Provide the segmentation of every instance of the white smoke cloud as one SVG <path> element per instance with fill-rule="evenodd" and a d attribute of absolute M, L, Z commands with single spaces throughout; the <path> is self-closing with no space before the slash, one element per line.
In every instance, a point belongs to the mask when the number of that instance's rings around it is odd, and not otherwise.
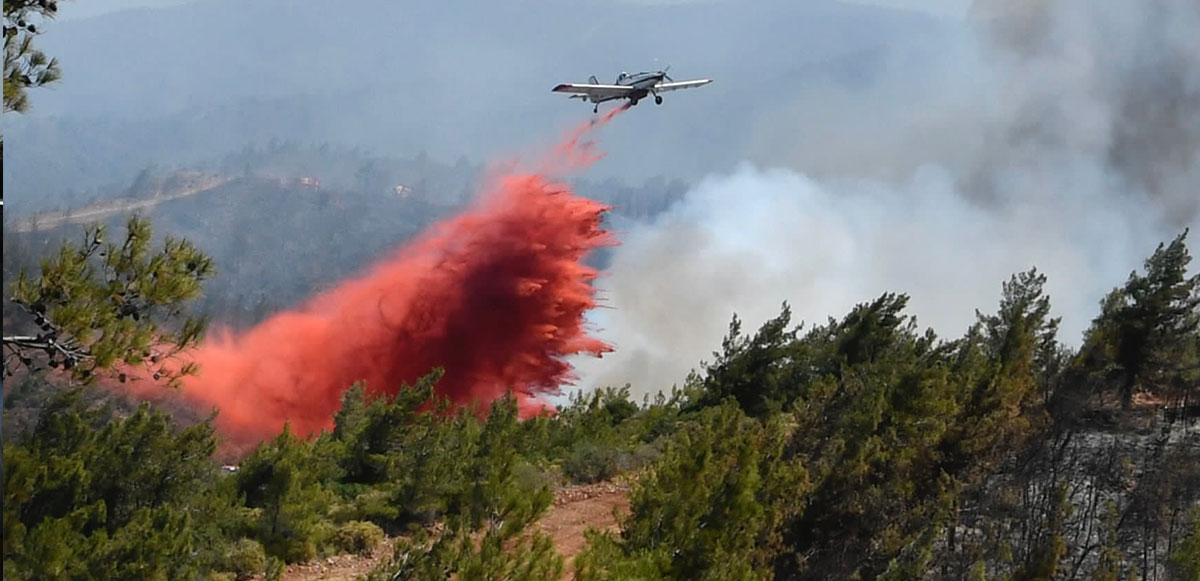
<path fill-rule="evenodd" d="M 782 300 L 790 303 L 796 320 L 819 324 L 846 313 L 853 305 L 890 291 L 911 294 L 910 313 L 943 336 L 958 336 L 975 320 L 975 309 L 991 313 L 998 304 L 1001 284 L 1012 274 L 1035 267 L 1048 275 L 1047 289 L 1057 315 L 1064 317 L 1062 339 L 1074 345 L 1096 311 L 1099 298 L 1140 264 L 1167 231 L 1147 203 L 1130 198 L 1040 196 L 1041 190 L 996 204 L 979 204 L 955 189 L 950 174 L 938 167 L 924 167 L 899 188 L 877 182 L 821 183 L 788 169 L 763 170 L 747 165 L 729 175 L 710 178 L 692 190 L 684 201 L 653 222 L 629 228 L 607 274 L 597 284 L 607 307 L 593 314 L 599 336 L 613 343 L 617 351 L 599 360 L 583 359 L 576 362 L 585 385 L 632 383 L 636 392 L 666 390 L 717 348 L 735 311 L 751 330 L 779 312 Z"/>
<path fill-rule="evenodd" d="M 824 87 L 771 113 L 749 157 L 761 162 L 703 180 L 672 209 L 651 222 L 625 225 L 611 267 L 597 283 L 606 308 L 593 313 L 598 335 L 617 348 L 605 358 L 575 360 L 584 387 L 630 383 L 638 393 L 668 390 L 717 348 L 735 311 L 750 330 L 778 313 L 782 300 L 791 303 L 795 319 L 819 324 L 887 291 L 910 293 L 910 313 L 945 337 L 959 336 L 975 318 L 975 310 L 994 312 L 1004 280 L 1033 266 L 1045 273 L 1055 314 L 1064 318 L 1060 339 L 1074 346 L 1098 310 L 1098 301 L 1163 242 L 1192 226 L 1191 249 L 1200 233 L 1200 40 L 1198 3 L 1073 2 L 1028 1 L 985 14 L 968 34 L 925 41 L 914 51 L 896 51 L 892 71 L 864 90 Z"/>

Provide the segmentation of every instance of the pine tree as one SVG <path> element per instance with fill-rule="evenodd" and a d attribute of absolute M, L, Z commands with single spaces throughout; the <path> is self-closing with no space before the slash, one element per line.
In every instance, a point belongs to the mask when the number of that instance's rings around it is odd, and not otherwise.
<path fill-rule="evenodd" d="M 204 318 L 184 317 L 184 303 L 200 295 L 202 282 L 214 273 L 213 261 L 190 243 L 168 237 L 159 251 L 151 251 L 153 232 L 148 220 L 135 216 L 128 219 L 125 238 L 118 244 L 106 243 L 106 230 L 102 225 L 88 228 L 81 247 L 66 241 L 57 254 L 42 261 L 40 276 L 33 278 L 22 271 L 12 289 L 12 302 L 24 311 L 37 331 L 33 334 L 4 336 L 5 370 L 10 376 L 17 368 L 63 368 L 74 380 L 94 381 L 98 372 L 111 371 L 123 382 L 132 374 L 169 383 L 194 370 L 193 365 L 175 365 L 171 356 L 199 341 L 204 329 Z"/>
<path fill-rule="evenodd" d="M 61 75 L 57 59 L 49 58 L 42 52 L 34 47 L 33 38 L 41 32 L 40 23 L 54 18 L 57 13 L 57 0 L 4 0 L 4 56 L 3 113 L 15 112 L 24 113 L 30 106 L 27 90 L 56 82 Z M 0 159 L 3 159 L 3 138 L 0 134 Z"/>
<path fill-rule="evenodd" d="M 682 425 L 661 459 L 638 483 L 631 497 L 631 514 L 622 524 L 620 537 L 592 532 L 589 548 L 576 559 L 576 579 L 769 579 L 772 559 L 780 547 L 780 526 L 799 505 L 805 489 L 805 474 L 798 464 L 781 460 L 788 433 L 780 422 L 762 423 L 747 417 L 732 401 L 701 411 L 695 419 Z"/>
<path fill-rule="evenodd" d="M 741 320 L 735 315 L 730 324 L 728 334 L 722 343 L 722 353 L 715 353 L 715 363 L 706 366 L 702 389 L 696 401 L 696 407 L 707 407 L 717 405 L 726 398 L 732 398 L 750 415 L 760 417 L 779 409 L 786 396 L 788 381 L 781 368 L 787 350 L 795 341 L 797 330 L 789 330 L 791 314 L 790 308 L 785 301 L 779 316 L 764 323 L 756 334 L 749 336 L 741 335 Z"/>
<path fill-rule="evenodd" d="M 1056 367 L 1059 350 L 1056 335 L 1060 319 L 1050 317 L 1050 302 L 1044 291 L 1045 277 L 1034 269 L 1013 276 L 1003 287 L 999 311 L 993 315 L 977 314 L 978 321 L 958 345 L 954 375 L 962 381 L 960 415 L 945 444 L 945 469 L 959 478 L 970 481 L 988 472 L 1007 454 L 1016 449 L 1043 418 L 1041 412 L 1048 379 Z"/>
<path fill-rule="evenodd" d="M 443 517 L 444 528 L 431 535 L 422 532 L 398 543 L 392 559 L 375 570 L 368 579 L 409 580 L 444 579 L 450 576 L 465 581 L 502 579 L 514 581 L 530 581 L 559 578 L 563 571 L 562 557 L 558 555 L 549 536 L 529 528 L 550 504 L 552 493 L 546 485 L 531 491 L 524 489 L 519 482 L 517 470 L 521 462 L 517 447 L 520 429 L 515 398 L 510 394 L 493 402 L 486 420 L 478 429 L 464 430 L 460 428 L 478 421 L 468 414 L 460 414 L 457 422 L 447 424 L 452 432 L 471 440 L 465 444 L 460 440 L 454 448 L 437 448 L 439 460 L 466 460 L 463 472 L 446 477 L 442 474 L 418 474 L 432 483 L 457 484 L 448 490 Z"/>
<path fill-rule="evenodd" d="M 174 428 L 166 415 L 151 411 L 144 405 L 128 418 L 112 420 L 104 409 L 88 408 L 79 403 L 78 391 L 70 391 L 55 397 L 44 409 L 34 430 L 20 441 L 4 445 L 4 570 L 6 579 L 69 579 L 190 578 L 215 567 L 220 558 L 222 520 L 233 520 L 233 499 L 219 485 L 211 455 L 216 446 L 210 421 L 179 429 Z"/>
<path fill-rule="evenodd" d="M 283 560 L 288 563 L 308 561 L 317 555 L 318 528 L 333 500 L 331 494 L 321 484 L 323 473 L 320 463 L 313 454 L 314 444 L 297 438 L 286 425 L 284 431 L 271 441 L 262 445 L 240 465 L 235 478 L 236 488 L 243 498 L 246 506 L 256 510 L 255 533 L 269 555 Z"/>
<path fill-rule="evenodd" d="M 57 13 L 57 2 L 53 0 L 6 0 L 4 4 L 4 25 L 5 43 L 3 99 L 5 113 L 10 111 L 23 112 L 30 106 L 26 89 L 39 87 L 56 81 L 60 76 L 57 59 L 49 58 L 33 46 L 33 37 L 40 33 L 39 26 L 41 22 L 54 18 Z"/>
<path fill-rule="evenodd" d="M 787 578 L 874 578 L 889 569 L 919 561 L 929 539 L 927 531 L 941 520 L 939 508 L 954 489 L 939 472 L 937 448 L 956 411 L 945 349 L 938 346 L 933 332 L 918 333 L 915 320 L 903 312 L 908 296 L 889 293 L 854 308 L 847 316 L 807 332 L 791 352 L 791 375 L 797 379 L 796 398 L 788 407 L 796 429 L 787 448 L 809 472 L 813 491 L 804 501 L 805 511 L 789 521 L 783 537 L 789 548 L 776 559 L 775 576 Z"/>
<path fill-rule="evenodd" d="M 1102 311 L 1086 334 L 1082 365 L 1102 379 L 1115 378 L 1122 406 L 1129 407 L 1138 388 L 1162 395 L 1171 392 L 1194 393 L 1200 380 L 1200 361 L 1197 346 L 1200 342 L 1200 275 L 1185 277 L 1191 258 L 1184 241 L 1189 233 L 1186 229 L 1169 244 L 1160 244 L 1144 265 L 1145 274 L 1131 273 L 1124 286 L 1114 289 L 1102 302 Z"/>

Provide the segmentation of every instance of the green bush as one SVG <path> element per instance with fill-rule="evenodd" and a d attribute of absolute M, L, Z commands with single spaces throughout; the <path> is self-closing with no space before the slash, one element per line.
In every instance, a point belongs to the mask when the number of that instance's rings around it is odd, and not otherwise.
<path fill-rule="evenodd" d="M 554 488 L 561 483 L 561 476 L 557 468 L 551 469 L 544 469 L 531 463 L 522 461 L 515 466 L 513 470 L 514 476 L 519 487 L 524 490 L 538 490 L 545 487 Z"/>
<path fill-rule="evenodd" d="M 286 429 L 273 440 L 264 443 L 242 462 L 233 483 L 248 508 L 258 509 L 255 535 L 270 556 L 282 558 L 287 563 L 305 562 L 316 558 L 318 545 L 323 541 L 321 526 L 333 500 L 332 494 L 321 485 L 319 459 L 313 452 L 313 444 L 292 434 Z"/>
<path fill-rule="evenodd" d="M 585 443 L 579 445 L 563 462 L 562 466 L 564 475 L 575 483 L 592 483 L 610 479 L 617 474 L 620 462 L 620 451 L 610 446 L 603 446 L 591 443 Z"/>
<path fill-rule="evenodd" d="M 640 445 L 631 453 L 622 455 L 619 467 L 621 471 L 635 471 L 653 464 L 662 456 L 666 438 L 657 441 Z"/>
<path fill-rule="evenodd" d="M 381 544 L 384 538 L 384 531 L 374 523 L 363 521 L 350 521 L 338 528 L 334 540 L 337 547 L 344 552 L 354 553 L 362 555 L 369 555 Z"/>
<path fill-rule="evenodd" d="M 280 559 L 273 557 L 269 557 L 266 574 L 264 576 L 264 581 L 279 581 L 286 569 L 286 564 Z"/>
<path fill-rule="evenodd" d="M 216 444 L 211 423 L 205 422 L 180 429 L 172 424 L 170 417 L 143 404 L 127 417 L 115 420 L 110 410 L 87 403 L 81 391 L 69 390 L 52 397 L 38 415 L 32 430 L 14 442 L 5 442 L 3 451 L 4 501 L 4 579 L 86 578 L 95 579 L 152 578 L 201 578 L 222 560 L 225 542 L 199 545 L 191 539 L 210 539 L 222 534 L 218 524 L 228 519 L 234 499 L 219 486 L 216 465 L 209 460 Z"/>
<path fill-rule="evenodd" d="M 253 539 L 243 538 L 233 544 L 227 554 L 227 567 L 236 575 L 236 579 L 240 581 L 264 571 L 266 566 L 266 554 L 261 544 Z"/>
<path fill-rule="evenodd" d="M 316 558 L 322 558 L 337 554 L 341 554 L 343 552 L 337 543 L 337 537 L 339 526 L 333 520 L 323 519 L 315 525 L 308 539 L 313 544 L 316 549 Z"/>
<path fill-rule="evenodd" d="M 281 541 L 274 542 L 272 554 L 281 554 L 285 563 L 304 563 L 313 561 L 317 556 L 316 544 L 311 539 L 289 539 Z"/>
<path fill-rule="evenodd" d="M 400 509 L 392 503 L 395 492 L 395 487 L 390 485 L 378 485 L 354 495 L 347 496 L 332 507 L 329 513 L 329 520 L 338 523 L 353 521 L 370 521 L 385 527 L 391 526 L 400 516 Z"/>

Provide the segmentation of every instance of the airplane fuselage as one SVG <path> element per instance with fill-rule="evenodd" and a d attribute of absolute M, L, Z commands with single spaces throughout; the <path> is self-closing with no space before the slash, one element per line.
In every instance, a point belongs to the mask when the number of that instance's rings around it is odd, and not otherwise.
<path fill-rule="evenodd" d="M 640 73 L 629 75 L 621 73 L 613 84 L 632 87 L 634 90 L 625 95 L 600 97 L 592 96 L 588 100 L 593 103 L 599 103 L 619 99 L 628 99 L 633 103 L 653 93 L 653 88 L 664 80 L 665 72 L 657 72 L 653 73 Z"/>

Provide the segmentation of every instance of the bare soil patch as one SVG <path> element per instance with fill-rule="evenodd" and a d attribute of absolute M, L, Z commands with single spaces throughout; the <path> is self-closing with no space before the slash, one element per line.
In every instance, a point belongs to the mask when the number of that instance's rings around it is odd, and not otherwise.
<path fill-rule="evenodd" d="M 572 569 L 574 558 L 586 545 L 584 531 L 590 527 L 600 530 L 616 531 L 618 527 L 616 514 L 629 513 L 628 487 L 622 484 L 605 482 L 600 483 L 567 487 L 556 491 L 553 504 L 534 526 L 552 537 L 558 551 L 565 559 L 565 579 L 573 579 Z M 387 538 L 370 556 L 342 555 L 316 560 L 310 563 L 290 565 L 282 577 L 283 581 L 352 581 L 366 575 L 392 553 L 395 538 Z"/>

